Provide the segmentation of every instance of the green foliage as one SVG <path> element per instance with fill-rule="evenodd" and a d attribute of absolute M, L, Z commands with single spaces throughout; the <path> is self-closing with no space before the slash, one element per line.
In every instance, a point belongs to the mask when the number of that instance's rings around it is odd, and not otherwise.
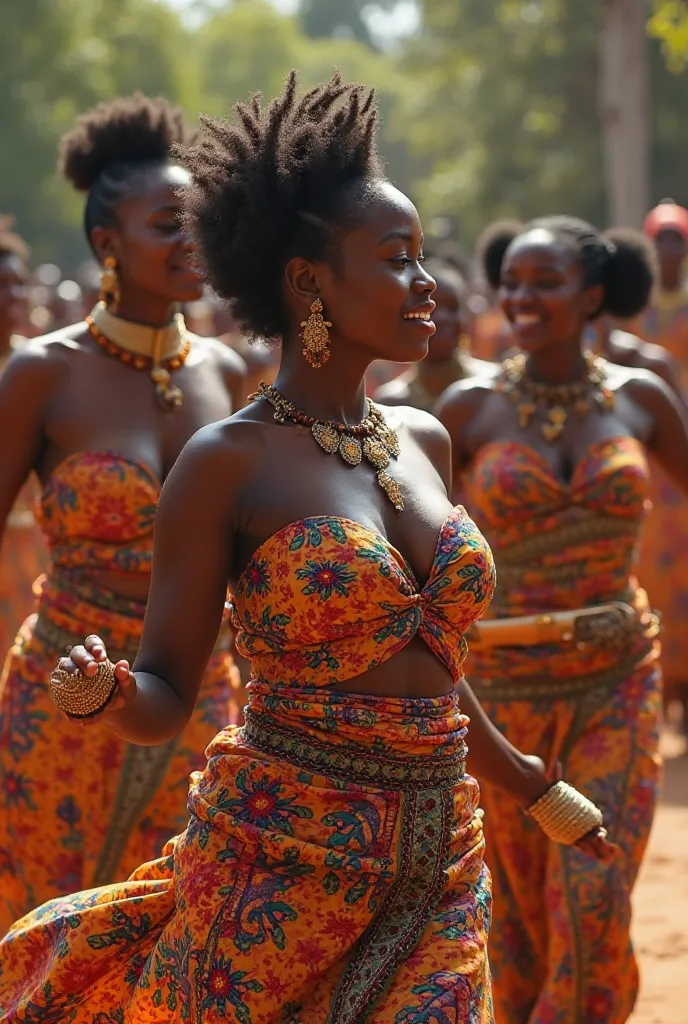
<path fill-rule="evenodd" d="M 405 116 L 416 152 L 424 154 L 427 170 L 417 181 L 417 196 L 425 222 L 440 215 L 449 217 L 459 235 L 470 244 L 486 222 L 505 216 L 527 217 L 565 211 L 603 225 L 606 219 L 599 107 L 599 52 L 602 23 L 602 3 L 585 4 L 563 0 L 443 0 L 422 0 L 423 28 L 418 38 L 407 45 L 403 60 L 415 87 Z M 652 195 L 655 200 L 667 193 L 688 201 L 683 169 L 688 155 L 688 139 L 683 128 L 688 90 L 688 78 L 669 73 L 657 43 L 651 43 L 651 77 Z"/>
<path fill-rule="evenodd" d="M 666 59 L 667 65 L 671 71 L 679 72 L 684 69 L 688 60 L 688 4 L 683 0 L 654 0 L 651 17 L 648 23 L 648 32 L 650 36 L 661 41 L 663 53 Z"/>

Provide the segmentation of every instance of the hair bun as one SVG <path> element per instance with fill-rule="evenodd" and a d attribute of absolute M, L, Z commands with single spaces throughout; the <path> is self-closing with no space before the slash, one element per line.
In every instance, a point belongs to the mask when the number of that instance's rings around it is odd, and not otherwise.
<path fill-rule="evenodd" d="M 99 104 L 78 118 L 75 127 L 62 138 L 60 146 L 59 167 L 66 178 L 78 191 L 89 191 L 107 166 L 116 163 L 141 163 L 169 158 L 173 147 L 188 140 L 181 109 L 173 107 L 163 98 L 152 99 L 137 91 L 134 95 Z"/>
<path fill-rule="evenodd" d="M 602 311 L 620 319 L 628 319 L 640 313 L 647 305 L 650 299 L 656 278 L 656 261 L 653 247 L 646 237 L 640 232 L 629 229 L 616 229 L 604 233 L 603 240 L 608 243 L 609 259 L 603 275 L 605 295 Z"/>
<path fill-rule="evenodd" d="M 482 267 L 488 283 L 495 290 L 499 287 L 503 260 L 507 250 L 516 237 L 524 230 L 524 225 L 516 220 L 501 220 L 489 225 L 480 236 L 477 243 L 477 253 L 479 262 Z"/>

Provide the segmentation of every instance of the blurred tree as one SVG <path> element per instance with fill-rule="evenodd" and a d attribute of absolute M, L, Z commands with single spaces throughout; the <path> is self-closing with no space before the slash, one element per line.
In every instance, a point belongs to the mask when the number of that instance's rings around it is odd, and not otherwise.
<path fill-rule="evenodd" d="M 367 8 L 375 6 L 384 10 L 391 10 L 395 5 L 397 0 L 376 0 L 375 4 L 369 0 L 300 0 L 298 11 L 301 24 L 306 35 L 316 38 L 326 37 L 353 38 L 373 49 L 375 45 L 365 16 Z"/>
<path fill-rule="evenodd" d="M 419 202 L 426 221 L 443 214 L 451 219 L 455 230 L 471 242 L 486 222 L 500 216 L 531 216 L 559 211 L 574 213 L 600 224 L 619 214 L 607 207 L 600 113 L 600 48 L 605 0 L 587 5 L 560 0 L 496 0 L 492 5 L 480 0 L 421 0 L 422 31 L 405 46 L 402 63 L 413 85 L 405 117 L 413 145 L 428 160 L 429 170 L 417 183 Z M 688 98 L 688 77 L 672 76 L 666 69 L 657 43 L 649 44 L 649 120 L 650 174 L 648 202 L 660 197 L 660 193 L 685 195 L 683 165 L 688 156 L 688 138 L 681 129 Z M 615 174 L 624 174 L 629 169 L 616 163 Z"/>
<path fill-rule="evenodd" d="M 237 99 L 244 99 L 259 90 L 268 98 L 280 92 L 291 68 L 299 69 L 301 86 L 305 89 L 330 76 L 337 67 L 346 80 L 375 84 L 382 116 L 381 151 L 388 163 L 390 174 L 402 188 L 409 188 L 414 173 L 405 134 L 401 129 L 401 98 L 408 87 L 402 68 L 396 67 L 388 57 L 370 50 L 365 44 L 353 39 L 308 38 L 301 29 L 298 17 L 286 17 L 265 0 L 239 0 L 231 6 L 210 17 L 198 31 L 192 60 L 201 70 L 202 110 L 216 116 L 225 115 Z"/>
<path fill-rule="evenodd" d="M 183 30 L 176 15 L 154 0 L 90 0 L 87 5 L 78 0 L 4 0 L 0 36 L 0 119 L 4 136 L 0 162 L 0 209 L 13 211 L 20 229 L 34 246 L 34 257 L 73 265 L 86 255 L 85 245 L 76 229 L 82 203 L 56 176 L 55 167 L 58 138 L 79 112 L 95 102 L 139 88 L 178 100 L 184 95 L 196 109 L 198 101 L 193 71 L 185 60 Z"/>

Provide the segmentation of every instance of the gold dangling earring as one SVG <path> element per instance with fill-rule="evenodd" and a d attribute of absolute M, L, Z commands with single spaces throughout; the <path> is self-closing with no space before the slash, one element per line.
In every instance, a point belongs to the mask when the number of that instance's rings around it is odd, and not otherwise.
<path fill-rule="evenodd" d="M 333 326 L 331 322 L 324 320 L 322 313 L 323 305 L 320 298 L 316 298 L 310 306 L 310 314 L 307 320 L 301 322 L 302 331 L 300 337 L 304 344 L 303 354 L 310 365 L 314 368 L 321 368 L 330 358 L 329 335 L 328 328 Z"/>
<path fill-rule="evenodd" d="M 101 271 L 101 284 L 99 296 L 99 301 L 104 303 L 111 313 L 115 313 L 119 303 L 120 295 L 117 271 L 117 262 L 114 256 L 109 256 L 104 259 Z"/>

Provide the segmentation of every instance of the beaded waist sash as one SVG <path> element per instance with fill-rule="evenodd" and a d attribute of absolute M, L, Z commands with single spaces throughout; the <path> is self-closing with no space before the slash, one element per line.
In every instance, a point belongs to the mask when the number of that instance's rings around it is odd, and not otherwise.
<path fill-rule="evenodd" d="M 349 783 L 376 787 L 389 790 L 410 791 L 437 788 L 450 788 L 461 782 L 465 775 L 467 748 L 462 744 L 450 755 L 413 756 L 391 751 L 382 751 L 350 742 L 343 745 L 320 741 L 304 733 L 300 735 L 292 730 L 288 730 L 269 717 L 255 714 L 247 707 L 241 734 L 246 744 L 267 754 L 277 757 L 305 770 Z"/>

